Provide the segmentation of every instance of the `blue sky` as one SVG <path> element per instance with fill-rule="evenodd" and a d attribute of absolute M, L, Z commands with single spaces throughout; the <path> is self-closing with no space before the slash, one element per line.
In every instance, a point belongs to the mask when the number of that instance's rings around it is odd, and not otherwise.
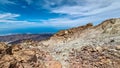
<path fill-rule="evenodd" d="M 12 34 L 25 33 L 51 33 L 56 32 L 62 29 L 65 29 L 78 26 L 83 25 L 90 22 L 94 24 L 94 25 L 98 24 L 102 21 L 106 19 L 113 18 L 119 18 L 120 16 L 120 0 L 0 0 L 0 35 Z"/>

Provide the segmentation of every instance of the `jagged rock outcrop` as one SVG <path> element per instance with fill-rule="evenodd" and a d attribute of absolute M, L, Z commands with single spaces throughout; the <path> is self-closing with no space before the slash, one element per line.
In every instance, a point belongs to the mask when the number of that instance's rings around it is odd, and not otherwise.
<path fill-rule="evenodd" d="M 62 68 L 61 63 L 59 61 L 55 60 L 54 59 L 50 54 L 50 53 L 44 50 L 41 50 L 35 47 L 29 47 L 28 45 L 28 47 L 20 45 L 7 46 L 7 48 L 4 44 L 5 47 L 0 48 L 5 51 L 4 52 L 3 54 L 3 51 L 0 55 L 0 59 L 1 57 L 0 62 L 0 68 Z"/>
<path fill-rule="evenodd" d="M 0 45 L 0 54 L 3 54 L 6 48 L 7 48 L 6 44 L 1 42 Z"/>
<path fill-rule="evenodd" d="M 120 19 L 118 18 L 116 19 L 110 19 L 103 22 L 97 26 L 95 26 L 99 29 L 105 30 L 102 32 L 104 33 L 115 34 L 119 34 L 120 32 Z"/>
<path fill-rule="evenodd" d="M 25 41 L 19 44 L 13 45 L 8 44 L 0 43 L 0 68 L 120 68 L 120 19 L 118 18 L 114 18 L 116 19 L 111 19 L 107 20 L 96 26 L 94 26 L 90 23 L 84 26 L 73 28 L 67 30 L 63 30 L 59 32 L 54 35 L 49 39 L 44 41 L 39 42 L 31 41 L 33 40 Z"/>

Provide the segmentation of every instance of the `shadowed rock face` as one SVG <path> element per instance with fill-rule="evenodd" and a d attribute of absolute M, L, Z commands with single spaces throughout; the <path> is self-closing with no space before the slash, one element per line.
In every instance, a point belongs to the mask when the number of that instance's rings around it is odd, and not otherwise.
<path fill-rule="evenodd" d="M 30 40 L 25 41 L 16 45 L 9 46 L 9 44 L 1 43 L 0 44 L 0 68 L 120 68 L 120 19 L 118 18 L 116 19 L 111 19 L 107 20 L 96 26 L 94 26 L 91 24 L 87 24 L 87 25 L 69 29 L 68 30 L 64 30 L 59 32 L 54 35 L 49 39 L 44 41 L 38 42 Z"/>

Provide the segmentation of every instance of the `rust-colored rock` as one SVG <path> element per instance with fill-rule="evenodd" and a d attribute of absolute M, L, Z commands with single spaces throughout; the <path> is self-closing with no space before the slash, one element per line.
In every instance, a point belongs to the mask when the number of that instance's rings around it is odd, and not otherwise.
<path fill-rule="evenodd" d="M 5 48 L 2 49 L 5 49 L 5 52 L 1 54 L 0 59 L 1 57 L 0 62 L 0 68 L 46 68 L 46 64 L 45 66 L 46 62 L 49 66 L 48 68 L 50 67 L 53 68 L 61 68 L 61 64 L 57 61 L 56 62 L 50 54 L 48 54 L 50 53 L 44 50 L 43 51 L 39 49 L 34 47 L 32 48 L 28 48 L 28 46 L 16 45 L 12 45 L 14 46 L 9 46 Z"/>
<path fill-rule="evenodd" d="M 0 54 L 1 54 L 5 51 L 7 47 L 6 44 L 1 42 L 0 45 Z"/>
<path fill-rule="evenodd" d="M 62 64 L 61 66 L 60 62 L 56 61 L 48 61 L 44 64 L 46 64 L 46 68 L 62 68 Z"/>

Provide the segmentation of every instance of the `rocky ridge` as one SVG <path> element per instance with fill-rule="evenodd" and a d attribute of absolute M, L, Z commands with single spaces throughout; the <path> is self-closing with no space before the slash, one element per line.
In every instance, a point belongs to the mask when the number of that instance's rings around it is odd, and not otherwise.
<path fill-rule="evenodd" d="M 120 68 L 120 19 L 118 18 L 114 18 L 116 19 L 111 19 L 107 20 L 96 26 L 94 26 L 90 23 L 84 26 L 82 26 L 61 31 L 52 36 L 51 38 L 45 41 L 38 42 L 30 41 L 14 45 L 10 46 L 7 45 L 9 44 L 1 43 L 0 44 L 0 68 Z"/>

